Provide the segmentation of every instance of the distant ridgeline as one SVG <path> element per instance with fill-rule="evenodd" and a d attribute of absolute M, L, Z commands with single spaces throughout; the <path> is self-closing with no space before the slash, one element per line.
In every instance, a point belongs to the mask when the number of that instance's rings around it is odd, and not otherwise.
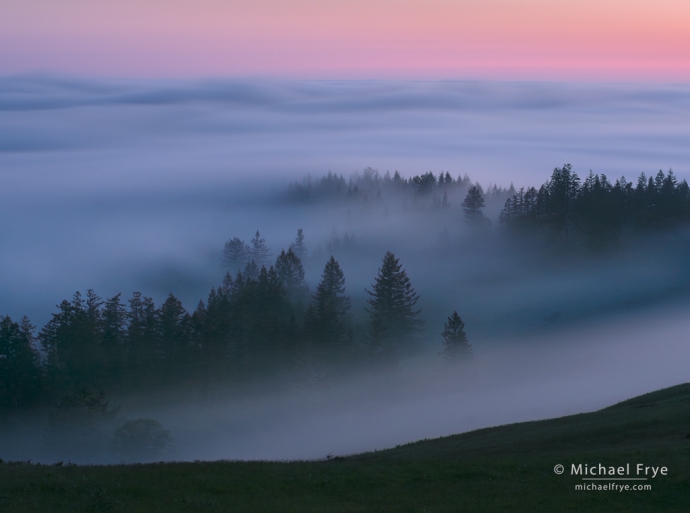
<path fill-rule="evenodd" d="M 478 183 L 473 183 L 467 174 L 455 179 L 447 172 L 441 172 L 437 178 L 431 171 L 408 179 L 403 178 L 396 170 L 392 177 L 388 171 L 382 177 L 377 170 L 367 168 L 361 173 L 355 172 L 349 180 L 330 172 L 319 179 L 313 179 L 310 175 L 297 182 L 291 182 L 288 187 L 287 196 L 289 201 L 301 203 L 316 203 L 325 200 L 329 201 L 338 200 L 364 204 L 375 204 L 387 199 L 401 197 L 403 201 L 403 208 L 417 208 L 430 207 L 436 209 L 449 208 L 451 199 L 467 192 L 471 187 L 476 186 L 484 196 L 484 191 Z M 487 200 L 503 202 L 517 192 L 512 185 L 507 190 L 493 184 L 486 192 Z"/>
<path fill-rule="evenodd" d="M 565 245 L 575 241 L 590 246 L 606 245 L 616 241 L 624 231 L 656 230 L 674 226 L 690 221 L 690 188 L 686 180 L 678 181 L 672 170 L 666 174 L 660 170 L 653 178 L 642 173 L 634 184 L 623 177 L 612 184 L 605 175 L 591 173 L 583 180 L 567 165 L 554 169 L 551 178 L 540 187 L 516 190 L 512 184 L 508 189 L 493 185 L 485 192 L 478 183 L 473 183 L 467 175 L 455 179 L 447 172 L 436 177 L 432 172 L 406 179 L 397 172 L 391 177 L 388 171 L 383 177 L 375 170 L 368 168 L 362 173 L 355 173 L 349 180 L 331 173 L 317 180 L 309 177 L 289 185 L 287 196 L 290 201 L 304 203 L 339 200 L 368 206 L 385 204 L 388 199 L 401 199 L 403 210 L 425 210 L 462 208 L 466 223 L 489 227 L 491 223 L 483 211 L 485 204 L 500 203 L 503 207 L 498 216 L 499 225 L 516 230 L 537 232 L 554 239 Z"/>
<path fill-rule="evenodd" d="M 172 292 L 160 307 L 137 292 L 124 305 L 119 294 L 105 301 L 92 291 L 63 301 L 39 335 L 26 317 L 19 322 L 0 316 L 0 413 L 12 413 L 51 403 L 61 411 L 75 411 L 86 415 L 107 414 L 107 406 L 101 391 L 136 392 L 164 386 L 207 385 L 220 382 L 252 380 L 262 376 L 285 376 L 307 390 L 316 391 L 347 365 L 390 364 L 418 348 L 423 322 L 415 306 L 419 298 L 398 259 L 388 251 L 368 292 L 367 307 L 355 313 L 345 292 L 345 276 L 333 255 L 323 269 L 320 283 L 312 293 L 306 283 L 303 263 L 308 256 L 301 229 L 294 242 L 273 261 L 270 250 L 258 231 L 249 244 L 236 237 L 227 241 L 222 252 L 221 264 L 231 272 L 190 315 Z M 566 245 L 578 243 L 593 246 L 610 243 L 626 231 L 656 230 L 690 221 L 690 190 L 685 180 L 679 183 L 672 171 L 649 178 L 642 174 L 635 185 L 622 178 L 611 184 L 605 176 L 591 174 L 583 181 L 567 166 L 555 169 L 550 179 L 538 189 L 491 188 L 487 194 L 466 176 L 455 180 L 447 173 L 437 177 L 431 172 L 408 179 L 368 169 L 348 180 L 330 173 L 317 181 L 306 180 L 290 186 L 287 200 L 301 203 L 338 198 L 344 202 L 385 209 L 387 200 L 397 197 L 408 211 L 432 211 L 458 217 L 458 222 L 480 230 L 488 230 L 492 223 L 484 212 L 485 202 L 494 205 L 501 229 L 508 233 L 534 232 Z M 458 312 L 451 312 L 439 341 L 440 356 L 451 363 L 471 359 L 472 351 Z M 326 260 L 319 251 L 312 254 L 313 262 Z M 341 243 L 351 244 L 351 236 Z"/>
<path fill-rule="evenodd" d="M 310 294 L 299 253 L 306 258 L 303 234 L 300 230 L 294 244 L 271 264 L 269 249 L 258 232 L 250 245 L 233 247 L 233 238 L 226 245 L 224 266 L 245 265 L 234 277 L 228 271 L 221 285 L 212 289 L 205 304 L 202 300 L 191 315 L 172 293 L 158 308 L 151 299 L 136 293 L 124 305 L 119 294 L 105 301 L 90 289 L 85 298 L 77 291 L 71 301 L 64 300 L 38 335 L 26 316 L 18 323 L 7 317 L 0 317 L 0 414 L 15 413 L 37 406 L 53 405 L 56 419 L 83 418 L 86 423 L 109 414 L 103 391 L 125 393 L 150 391 L 163 387 L 209 386 L 224 382 L 246 381 L 264 377 L 283 378 L 307 391 L 317 391 L 346 366 L 395 363 L 405 353 L 416 349 L 423 323 L 415 306 L 419 297 L 397 258 L 388 251 L 368 293 L 367 309 L 354 316 L 345 288 L 345 277 L 335 257 L 328 259 L 316 290 Z M 439 343 L 440 355 L 449 362 L 466 361 L 473 356 L 458 312 L 452 312 Z"/>

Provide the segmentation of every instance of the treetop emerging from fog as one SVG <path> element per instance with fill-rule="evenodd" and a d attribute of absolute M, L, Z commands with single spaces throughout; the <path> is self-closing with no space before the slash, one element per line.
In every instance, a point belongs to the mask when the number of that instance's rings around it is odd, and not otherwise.
<path fill-rule="evenodd" d="M 575 241 L 590 247 L 613 244 L 626 231 L 656 230 L 678 225 L 690 221 L 690 188 L 686 180 L 678 180 L 671 169 L 667 174 L 660 170 L 653 176 L 640 175 L 635 182 L 628 182 L 624 176 L 612 183 L 606 175 L 590 172 L 583 180 L 573 170 L 570 164 L 553 170 L 550 179 L 540 186 L 517 189 L 511 184 L 507 189 L 494 184 L 485 191 L 478 182 L 473 182 L 466 174 L 455 178 L 447 172 L 442 172 L 437 176 L 431 172 L 405 179 L 398 172 L 381 174 L 370 167 L 348 179 L 330 172 L 319 179 L 307 178 L 289 185 L 287 195 L 288 201 L 300 203 L 340 202 L 371 208 L 382 207 L 386 212 L 396 204 L 401 205 L 403 211 L 412 212 L 461 210 L 464 222 L 469 225 L 487 228 L 493 223 L 484 211 L 485 206 L 502 205 L 497 225 L 516 233 L 527 231 L 541 234 L 554 240 L 561 246 L 569 246 Z"/>

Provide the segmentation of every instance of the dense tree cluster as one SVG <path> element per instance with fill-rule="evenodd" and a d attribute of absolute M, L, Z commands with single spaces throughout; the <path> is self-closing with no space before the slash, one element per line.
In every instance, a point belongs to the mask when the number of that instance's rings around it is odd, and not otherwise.
<path fill-rule="evenodd" d="M 442 172 L 437 176 L 430 171 L 407 179 L 402 177 L 397 170 L 393 175 L 387 171 L 383 176 L 376 170 L 367 167 L 362 173 L 356 173 L 348 180 L 331 172 L 319 179 L 313 179 L 310 175 L 297 182 L 293 182 L 289 185 L 287 197 L 290 202 L 306 203 L 326 200 L 352 201 L 365 204 L 382 201 L 388 198 L 402 197 L 417 205 L 428 205 L 435 209 L 445 209 L 450 207 L 451 197 L 460 197 L 475 186 L 482 197 L 486 194 L 478 183 L 473 183 L 467 174 L 453 178 L 449 172 Z M 492 184 L 486 192 L 487 200 L 502 202 L 516 192 L 512 186 L 507 189 Z"/>
<path fill-rule="evenodd" d="M 443 171 L 437 176 L 430 172 L 405 179 L 397 171 L 392 175 L 387 171 L 382 177 L 375 169 L 367 168 L 361 173 L 355 173 L 349 180 L 331 173 L 317 180 L 308 177 L 289 186 L 288 197 L 291 201 L 308 202 L 342 200 L 366 206 L 379 203 L 388 211 L 387 200 L 397 198 L 401 200 L 403 210 L 418 210 L 461 211 L 458 221 L 473 227 L 490 227 L 492 222 L 482 209 L 489 205 L 503 206 L 499 219 L 501 225 L 521 235 L 526 231 L 543 234 L 558 245 L 567 246 L 582 244 L 592 248 L 615 243 L 625 231 L 658 230 L 690 221 L 690 188 L 685 180 L 679 181 L 672 171 L 665 173 L 661 171 L 649 177 L 642 173 L 634 184 L 622 177 L 613 183 L 603 174 L 591 173 L 583 180 L 567 164 L 554 170 L 550 179 L 539 188 L 531 187 L 516 191 L 512 184 L 506 189 L 493 184 L 485 192 L 479 183 L 473 183 L 466 174 L 455 178 Z M 336 249 L 337 243 L 330 243 L 329 249 Z"/>
<path fill-rule="evenodd" d="M 0 410 L 17 411 L 47 401 L 57 407 L 51 418 L 55 433 L 74 431 L 74 419 L 107 419 L 114 415 L 101 391 L 129 392 L 166 386 L 206 385 L 229 380 L 243 380 L 291 371 L 303 361 L 317 361 L 335 370 L 343 361 L 379 361 L 398 358 L 402 349 L 421 328 L 420 310 L 414 308 L 419 297 L 397 258 L 388 251 L 371 289 L 366 312 L 362 313 L 360 332 L 369 332 L 366 338 L 355 336 L 352 306 L 345 288 L 345 275 L 333 255 L 327 262 L 314 293 L 310 295 L 302 263 L 295 250 L 306 252 L 301 230 L 296 243 L 280 253 L 273 265 L 259 267 L 253 258 L 235 276 L 227 272 L 221 285 L 211 290 L 206 301 L 201 301 L 191 314 L 171 292 L 160 306 L 137 291 L 124 303 L 119 294 L 105 301 L 92 290 L 59 303 L 57 311 L 36 337 L 32 326 L 26 318 L 17 324 L 8 317 L 0 318 Z"/>
<path fill-rule="evenodd" d="M 249 263 L 254 262 L 257 267 L 269 264 L 271 255 L 270 249 L 267 245 L 265 239 L 261 237 L 260 232 L 257 230 L 255 235 L 248 246 L 243 240 L 235 237 L 227 241 L 221 254 L 221 266 L 231 269 L 236 270 Z M 298 240 L 300 235 L 301 229 L 298 232 Z"/>
<path fill-rule="evenodd" d="M 324 249 L 308 252 L 303 231 L 299 228 L 295 240 L 273 260 L 271 251 L 258 229 L 248 245 L 237 236 L 228 240 L 221 254 L 221 264 L 228 269 L 225 279 L 190 313 L 172 293 L 159 306 L 137 291 L 126 301 L 118 294 L 107 300 L 90 290 L 61 302 L 49 322 L 38 332 L 25 317 L 19 322 L 0 316 L 0 412 L 15 412 L 50 401 L 59 411 L 82 411 L 88 417 L 113 415 L 99 391 L 124 391 L 161 386 L 211 383 L 287 371 L 305 361 L 330 366 L 349 357 L 361 361 L 396 362 L 414 344 L 423 325 L 417 305 L 419 298 L 401 264 L 394 254 L 387 252 L 370 289 L 366 307 L 355 313 L 345 288 L 345 275 L 334 255 L 355 248 L 355 237 L 347 233 L 342 238 L 334 231 Z M 331 173 L 319 181 L 291 185 L 292 194 L 310 199 L 339 196 L 374 201 L 392 192 L 445 210 L 459 191 L 463 202 L 456 201 L 457 223 L 486 227 L 491 225 L 483 210 L 485 205 L 510 193 L 500 215 L 501 225 L 514 234 L 528 231 L 545 234 L 562 245 L 581 243 L 595 247 L 615 242 L 625 231 L 658 230 L 690 221 L 690 188 L 685 180 L 679 181 L 672 171 L 649 177 L 642 174 L 634 184 L 622 178 L 611 184 L 606 176 L 591 173 L 583 180 L 567 165 L 554 170 L 549 180 L 538 189 L 491 188 L 486 193 L 466 176 L 455 179 L 447 172 L 436 176 L 430 172 L 408 179 L 369 169 L 347 181 Z M 444 327 L 442 356 L 449 361 L 469 359 L 473 353 L 458 312 L 453 312 Z M 311 294 L 302 263 L 308 258 L 313 262 L 327 260 L 319 283 Z M 448 246 L 449 233 L 445 229 L 441 242 Z M 56 414 L 54 422 L 72 429 Z"/>
<path fill-rule="evenodd" d="M 313 297 L 313 301 L 308 310 L 305 321 L 305 331 L 311 342 L 331 350 L 341 348 L 352 341 L 351 308 L 350 298 L 345 293 L 345 279 L 344 274 L 335 258 L 331 256 L 325 267 L 319 284 Z"/>
<path fill-rule="evenodd" d="M 33 332 L 34 328 L 25 316 L 20 323 L 13 322 L 8 316 L 0 317 L 0 411 L 17 411 L 40 402 L 43 388 L 43 377 L 40 369 L 39 354 L 33 345 L 34 337 Z"/>
<path fill-rule="evenodd" d="M 490 221 L 484 214 L 482 210 L 484 208 L 485 202 L 480 187 L 476 186 L 472 186 L 469 190 L 462 204 L 465 220 L 469 224 L 475 227 L 478 227 L 490 225 Z"/>
<path fill-rule="evenodd" d="M 500 216 L 501 223 L 512 228 L 523 229 L 543 229 L 563 245 L 569 245 L 575 237 L 590 246 L 599 246 L 616 241 L 625 230 L 659 229 L 690 221 L 690 188 L 685 180 L 679 182 L 671 169 L 667 174 L 660 170 L 654 177 L 647 178 L 645 174 L 641 174 L 636 183 L 629 182 L 623 177 L 612 184 L 605 175 L 590 172 L 585 180 L 581 180 L 569 164 L 554 170 L 550 179 L 539 188 L 522 189 L 506 201 Z"/>

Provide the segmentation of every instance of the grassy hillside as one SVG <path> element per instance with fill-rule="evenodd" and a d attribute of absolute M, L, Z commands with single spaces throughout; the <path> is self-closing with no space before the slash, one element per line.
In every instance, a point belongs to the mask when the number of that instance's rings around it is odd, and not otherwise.
<path fill-rule="evenodd" d="M 690 383 L 637 397 L 597 412 L 543 421 L 508 425 L 432 440 L 426 440 L 384 451 L 310 462 L 209 462 L 106 466 L 52 466 L 11 463 L 0 464 L 0 512 L 72 512 L 85 511 L 162 512 L 259 511 L 332 512 L 373 511 L 378 512 L 523 511 L 690 512 Z M 581 477 L 569 475 L 572 464 L 617 466 L 629 463 L 634 472 L 635 464 L 668 467 L 668 475 L 650 479 L 651 491 L 576 491 L 574 485 L 582 483 Z M 564 475 L 556 475 L 552 469 L 559 463 L 566 467 Z"/>

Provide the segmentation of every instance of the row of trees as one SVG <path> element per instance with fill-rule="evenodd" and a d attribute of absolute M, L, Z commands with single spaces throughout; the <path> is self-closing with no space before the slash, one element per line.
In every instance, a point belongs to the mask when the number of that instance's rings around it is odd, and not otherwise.
<path fill-rule="evenodd" d="M 679 181 L 671 170 L 666 174 L 661 170 L 653 177 L 647 177 L 643 172 L 634 185 L 623 177 L 612 184 L 606 176 L 591 173 L 582 181 L 568 163 L 561 168 L 554 169 L 551 178 L 539 188 L 521 189 L 506 202 L 500 216 L 501 223 L 518 231 L 543 229 L 563 245 L 568 245 L 575 237 L 592 247 L 615 242 L 626 229 L 636 230 L 659 229 L 690 221 L 690 188 L 685 180 Z"/>
<path fill-rule="evenodd" d="M 604 174 L 590 173 L 583 181 L 574 171 L 569 163 L 560 168 L 555 168 L 550 178 L 540 188 L 530 187 L 516 191 L 512 185 L 507 189 L 493 185 L 486 194 L 478 183 L 473 184 L 467 175 L 455 179 L 448 173 L 442 173 L 437 177 L 430 172 L 407 179 L 402 178 L 397 171 L 392 177 L 387 173 L 382 177 L 375 170 L 368 168 L 361 174 L 355 174 L 348 182 L 342 177 L 330 173 L 319 180 L 308 179 L 289 185 L 290 197 L 299 200 L 341 197 L 348 198 L 380 199 L 383 193 L 403 193 L 405 209 L 407 198 L 431 198 L 431 208 L 448 209 L 451 205 L 448 194 L 458 198 L 466 223 L 476 227 L 491 227 L 491 221 L 483 212 L 486 202 L 502 201 L 503 208 L 498 219 L 502 225 L 519 234 L 529 231 L 546 234 L 559 245 L 568 246 L 575 241 L 593 247 L 614 243 L 627 230 L 658 230 L 690 221 L 690 188 L 685 180 L 679 181 L 671 169 L 667 174 L 660 170 L 655 176 L 640 175 L 635 183 L 629 182 L 623 176 L 612 184 Z"/>
<path fill-rule="evenodd" d="M 226 242 L 221 255 L 221 265 L 226 268 L 235 269 L 240 268 L 253 261 L 258 267 L 269 264 L 272 254 L 264 239 L 261 236 L 258 230 L 249 245 L 237 237 L 230 239 Z"/>
<path fill-rule="evenodd" d="M 267 244 L 265 239 L 261 237 L 260 232 L 257 230 L 253 239 L 247 244 L 238 237 L 231 238 L 225 244 L 221 254 L 221 266 L 230 269 L 237 270 L 252 262 L 256 265 L 257 269 L 270 263 L 272 254 Z M 298 229 L 295 241 L 289 246 L 289 250 L 297 257 L 303 261 L 307 258 L 308 254 L 307 248 L 304 242 L 305 237 L 302 229 Z"/>
<path fill-rule="evenodd" d="M 84 297 L 77 291 L 71 301 L 60 302 L 58 310 L 35 338 L 34 328 L 26 318 L 17 324 L 8 317 L 0 318 L 0 407 L 4 410 L 19 410 L 49 399 L 68 406 L 76 401 L 85 404 L 95 397 L 87 390 L 134 391 L 192 382 L 200 385 L 290 371 L 306 361 L 315 362 L 335 372 L 340 364 L 365 361 L 388 363 L 397 361 L 415 341 L 424 324 L 416 307 L 419 298 L 398 258 L 387 252 L 369 293 L 362 321 L 354 318 L 350 299 L 346 294 L 344 273 L 334 256 L 328 260 L 314 293 L 310 294 L 301 260 L 293 250 L 282 251 L 272 266 L 258 268 L 253 260 L 234 276 L 228 273 L 219 287 L 212 289 L 206 302 L 201 301 L 191 314 L 172 293 L 159 307 L 137 292 L 124 304 L 119 294 L 105 301 L 90 289 Z M 454 360 L 458 354 L 472 354 L 459 318 L 455 312 L 444 332 L 444 357 Z M 94 404 L 103 406 L 99 398 Z"/>
<path fill-rule="evenodd" d="M 448 208 L 450 204 L 449 198 L 463 194 L 473 187 L 477 187 L 483 196 L 484 192 L 478 183 L 473 183 L 467 173 L 454 179 L 449 172 L 441 172 L 437 177 L 432 171 L 406 179 L 396 170 L 393 175 L 388 171 L 383 175 L 371 168 L 367 168 L 361 173 L 356 173 L 347 180 L 341 175 L 337 175 L 330 172 L 319 179 L 314 179 L 309 175 L 300 181 L 291 183 L 288 188 L 287 197 L 289 201 L 305 203 L 327 200 L 353 201 L 367 203 L 391 197 L 403 197 L 421 201 L 428 197 L 433 208 Z M 488 201 L 503 201 L 516 192 L 512 186 L 507 189 L 494 185 L 488 188 L 486 193 Z"/>
<path fill-rule="evenodd" d="M 690 221 L 690 188 L 685 180 L 679 182 L 671 169 L 667 175 L 661 170 L 653 177 L 647 177 L 643 172 L 634 185 L 623 177 L 612 184 L 606 176 L 592 173 L 583 181 L 573 170 L 571 165 L 567 164 L 560 168 L 555 168 L 550 179 L 539 188 L 520 189 L 506 201 L 499 218 L 502 225 L 521 234 L 527 231 L 546 233 L 562 246 L 568 246 L 575 239 L 593 248 L 614 243 L 627 228 L 636 231 L 669 227 Z M 482 213 L 485 204 L 482 190 L 477 186 L 472 186 L 468 191 L 462 204 L 465 221 L 472 226 L 491 226 L 491 221 Z"/>
<path fill-rule="evenodd" d="M 44 377 L 38 352 L 34 346 L 34 328 L 29 321 L 25 316 L 19 323 L 13 321 L 8 317 L 0 317 L 0 411 L 17 411 L 34 405 L 42 396 Z"/>

